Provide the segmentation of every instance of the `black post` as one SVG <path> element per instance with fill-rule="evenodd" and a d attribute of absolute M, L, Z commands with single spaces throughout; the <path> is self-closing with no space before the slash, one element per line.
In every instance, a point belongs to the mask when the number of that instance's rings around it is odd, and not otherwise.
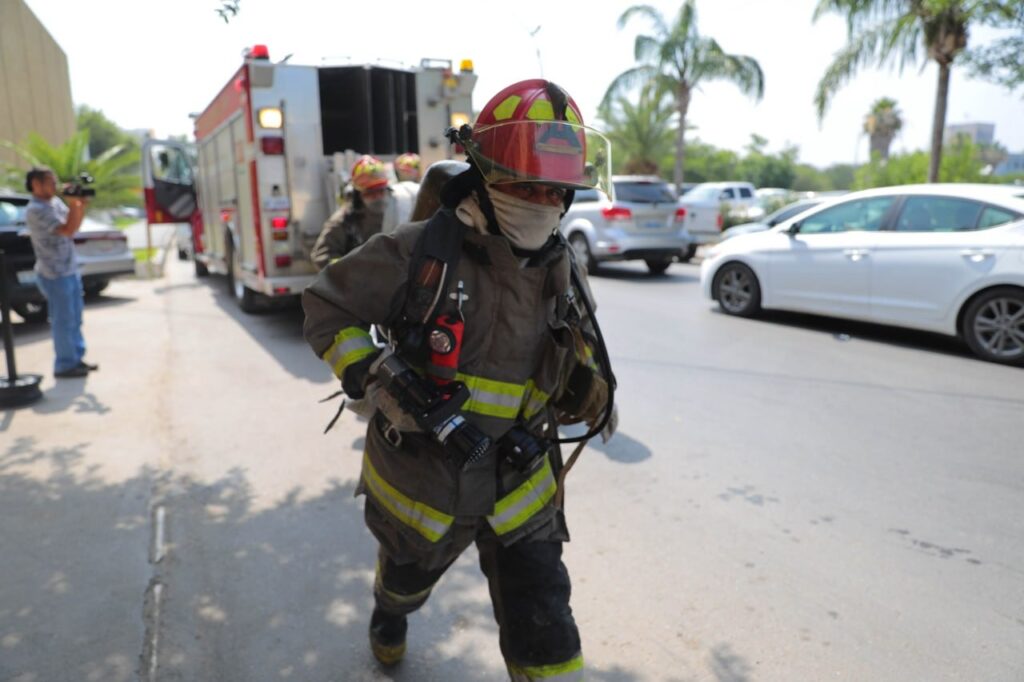
<path fill-rule="evenodd" d="M 0 378 L 0 407 L 12 407 L 26 405 L 39 400 L 42 396 L 40 388 L 41 376 L 33 374 L 18 376 L 16 367 L 9 295 L 7 287 L 8 277 L 5 252 L 0 248 L 0 312 L 2 316 L 3 341 L 5 352 L 8 375 Z"/>

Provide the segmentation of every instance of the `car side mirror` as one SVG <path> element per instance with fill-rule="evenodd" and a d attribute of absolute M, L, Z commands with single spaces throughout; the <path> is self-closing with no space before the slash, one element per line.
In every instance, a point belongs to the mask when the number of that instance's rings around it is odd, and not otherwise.
<path fill-rule="evenodd" d="M 797 235 L 800 231 L 801 223 L 798 221 L 792 224 L 787 228 L 786 232 L 789 236 L 793 236 Z"/>

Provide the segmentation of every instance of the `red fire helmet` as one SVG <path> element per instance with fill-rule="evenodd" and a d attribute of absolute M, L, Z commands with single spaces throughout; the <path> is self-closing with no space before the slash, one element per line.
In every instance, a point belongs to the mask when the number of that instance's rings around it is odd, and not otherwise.
<path fill-rule="evenodd" d="M 531 79 L 510 85 L 493 97 L 484 107 L 478 117 L 465 149 L 489 184 L 536 182 L 577 189 L 592 188 L 610 189 L 610 146 L 608 140 L 599 132 L 585 126 L 579 109 L 574 100 L 562 88 L 544 79 Z"/>
<path fill-rule="evenodd" d="M 351 171 L 353 187 L 361 192 L 371 189 L 388 186 L 388 179 L 384 165 L 379 159 L 369 155 L 362 155 L 354 164 Z"/>

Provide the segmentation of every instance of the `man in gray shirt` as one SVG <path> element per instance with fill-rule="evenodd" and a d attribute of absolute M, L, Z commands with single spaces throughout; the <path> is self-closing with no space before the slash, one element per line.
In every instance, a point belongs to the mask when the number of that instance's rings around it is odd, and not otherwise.
<path fill-rule="evenodd" d="M 78 197 L 67 197 L 67 205 L 57 197 L 57 178 L 50 168 L 34 168 L 26 174 L 26 188 L 32 195 L 25 217 L 36 258 L 37 285 L 46 298 L 56 356 L 53 374 L 59 378 L 83 377 L 99 366 L 84 363 L 85 345 L 81 330 L 83 303 L 83 291 L 72 239 L 80 227 L 84 216 L 86 199 Z"/>

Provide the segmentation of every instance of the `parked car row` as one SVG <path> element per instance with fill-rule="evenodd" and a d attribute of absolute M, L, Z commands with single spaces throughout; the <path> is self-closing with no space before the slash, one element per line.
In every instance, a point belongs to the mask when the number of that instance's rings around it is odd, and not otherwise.
<path fill-rule="evenodd" d="M 0 248 L 5 252 L 8 275 L 6 285 L 14 311 L 26 321 L 36 322 L 45 321 L 47 316 L 46 302 L 36 285 L 35 258 L 24 217 L 30 197 L 22 194 L 0 194 Z M 86 296 L 95 296 L 105 289 L 112 278 L 135 273 L 135 258 L 128 248 L 126 236 L 120 231 L 86 217 L 79 232 L 74 237 L 75 250 L 80 264 L 83 286 Z"/>
<path fill-rule="evenodd" d="M 704 295 L 718 302 L 723 313 L 749 317 L 764 309 L 791 310 L 907 327 L 962 337 L 973 352 L 990 361 L 1024 366 L 1024 188 L 1015 186 L 951 184 L 890 187 L 859 192 L 821 203 L 764 230 L 731 237 L 709 250 L 701 264 L 701 283 Z"/>

